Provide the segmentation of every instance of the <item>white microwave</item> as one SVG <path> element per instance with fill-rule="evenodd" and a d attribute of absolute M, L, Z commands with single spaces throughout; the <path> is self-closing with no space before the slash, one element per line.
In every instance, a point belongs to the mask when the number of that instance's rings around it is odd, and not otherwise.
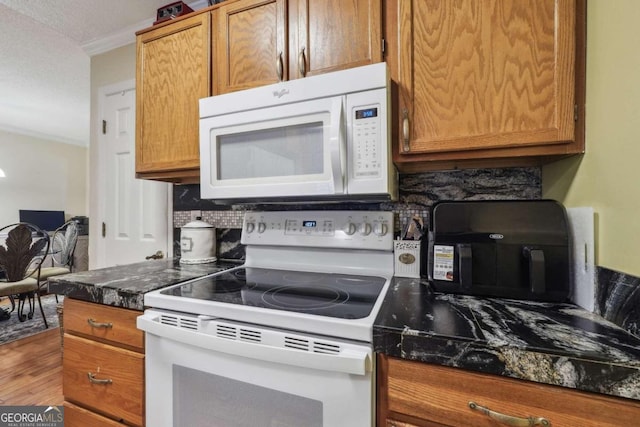
<path fill-rule="evenodd" d="M 268 201 L 397 200 L 397 172 L 391 160 L 390 137 L 390 86 L 386 63 L 374 64 L 201 99 L 200 104 L 200 128 L 201 198 L 238 202 Z"/>

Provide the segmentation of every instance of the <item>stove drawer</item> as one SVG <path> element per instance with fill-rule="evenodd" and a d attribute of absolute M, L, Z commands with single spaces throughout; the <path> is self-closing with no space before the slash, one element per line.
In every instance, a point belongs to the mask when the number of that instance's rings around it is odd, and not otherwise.
<path fill-rule="evenodd" d="M 89 426 L 94 427 L 122 427 L 125 425 L 121 423 L 94 413 L 83 408 L 72 404 L 68 402 L 65 402 L 64 407 L 64 423 L 65 427 L 85 427 Z"/>
<path fill-rule="evenodd" d="M 66 400 L 76 403 L 106 415 L 115 419 L 139 426 L 143 425 L 144 399 L 144 355 L 139 353 L 74 336 L 69 334 L 64 334 L 63 382 L 63 392 Z"/>
<path fill-rule="evenodd" d="M 65 298 L 64 303 L 64 326 L 65 332 L 82 335 L 87 337 L 105 342 L 109 342 L 138 351 L 144 352 L 144 335 L 142 331 L 136 328 L 136 319 L 141 313 L 135 310 L 131 310 Z"/>

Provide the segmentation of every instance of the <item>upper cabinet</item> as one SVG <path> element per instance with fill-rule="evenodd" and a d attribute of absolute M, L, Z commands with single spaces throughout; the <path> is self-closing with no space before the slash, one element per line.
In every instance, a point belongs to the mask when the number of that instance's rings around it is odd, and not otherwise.
<path fill-rule="evenodd" d="M 213 65 L 213 93 L 220 94 L 278 82 L 280 80 L 287 79 L 288 73 L 285 67 L 288 53 L 287 32 L 287 0 L 258 1 L 254 0 L 241 0 L 233 3 L 224 3 L 212 12 L 212 18 L 214 29 L 212 36 L 214 50 Z"/>
<path fill-rule="evenodd" d="M 199 146 L 198 127 L 200 98 L 379 62 L 386 59 L 393 81 L 393 159 L 401 173 L 464 167 L 495 167 L 537 165 L 562 156 L 584 152 L 585 56 L 586 0 L 227 0 L 222 3 L 137 33 L 137 115 L 136 172 L 138 177 L 179 182 L 199 182 Z"/>
<path fill-rule="evenodd" d="M 143 178 L 180 182 L 199 182 L 199 99 L 210 95 L 210 16 L 207 12 L 137 34 L 136 109 L 136 177 Z"/>
<path fill-rule="evenodd" d="M 474 0 L 462 1 L 434 0 L 387 0 L 385 4 L 386 26 L 385 36 L 389 42 L 389 52 L 387 58 L 393 79 L 398 83 L 397 136 L 394 140 L 394 160 L 400 170 L 406 172 L 469 166 L 495 166 L 537 164 L 553 156 L 584 152 L 584 54 L 585 4 L 579 0 Z"/>
<path fill-rule="evenodd" d="M 214 27 L 213 37 L 214 53 L 213 68 L 214 94 L 226 93 L 295 78 L 300 78 L 382 61 L 382 37 L 381 0 L 358 0 L 346 2 L 338 0 L 240 0 L 232 3 L 223 4 L 212 12 Z"/>
<path fill-rule="evenodd" d="M 289 60 L 291 78 L 299 78 L 381 62 L 383 58 L 382 43 L 382 35 L 381 0 L 290 0 L 290 20 L 292 24 L 290 31 L 290 42 L 291 52 Z"/>

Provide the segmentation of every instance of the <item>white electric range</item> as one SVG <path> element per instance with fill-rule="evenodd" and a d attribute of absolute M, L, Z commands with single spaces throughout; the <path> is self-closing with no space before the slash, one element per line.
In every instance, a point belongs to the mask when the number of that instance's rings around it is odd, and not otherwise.
<path fill-rule="evenodd" d="M 284 212 L 248 212 L 244 220 L 241 242 L 247 246 L 245 265 L 145 294 L 145 306 L 151 307 L 138 320 L 138 327 L 146 332 L 146 382 L 147 424 L 157 426 L 207 425 L 324 427 L 340 425 L 370 427 L 375 424 L 375 362 L 371 345 L 373 324 L 393 274 L 393 214 L 389 212 L 354 211 L 288 211 Z"/>

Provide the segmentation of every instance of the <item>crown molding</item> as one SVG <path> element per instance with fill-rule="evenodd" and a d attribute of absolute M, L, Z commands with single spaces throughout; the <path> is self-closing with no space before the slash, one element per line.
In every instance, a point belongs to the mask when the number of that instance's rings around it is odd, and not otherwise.
<path fill-rule="evenodd" d="M 153 25 L 155 17 L 138 22 L 139 23 L 126 27 L 99 39 L 82 44 L 81 47 L 88 56 L 94 56 L 135 42 L 135 33 L 140 30 L 147 28 Z M 195 11 L 209 6 L 207 0 L 199 0 L 191 2 L 185 2 L 189 7 Z"/>
<path fill-rule="evenodd" d="M 86 148 L 88 147 L 88 136 L 86 141 L 82 141 L 48 133 L 34 131 L 32 130 L 0 123 L 0 131 L 39 139 L 42 140 L 55 142 L 65 144 L 78 146 Z"/>

